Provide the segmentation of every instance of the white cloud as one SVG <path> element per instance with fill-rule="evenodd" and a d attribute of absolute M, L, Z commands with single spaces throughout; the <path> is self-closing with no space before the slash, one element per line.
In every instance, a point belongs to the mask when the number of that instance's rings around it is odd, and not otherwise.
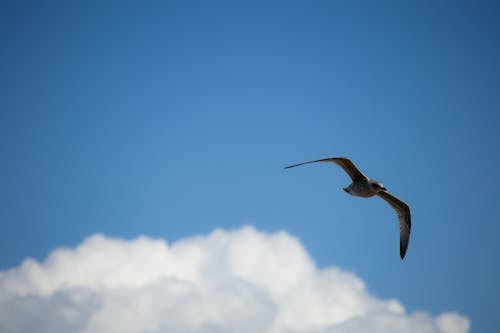
<path fill-rule="evenodd" d="M 293 333 L 406 332 L 458 333 L 468 332 L 470 324 L 466 317 L 453 313 L 444 313 L 436 317 L 424 312 L 408 314 L 397 300 L 383 300 L 369 293 L 363 282 L 354 274 L 335 267 L 318 269 L 298 240 L 284 232 L 269 234 L 247 227 L 234 231 L 217 230 L 206 236 L 193 237 L 168 244 L 163 240 L 142 237 L 129 241 L 94 235 L 74 249 L 56 249 L 42 263 L 27 258 L 20 266 L 7 271 L 0 271 L 0 332 L 9 332 L 183 332 L 226 333 L 233 332 Z"/>

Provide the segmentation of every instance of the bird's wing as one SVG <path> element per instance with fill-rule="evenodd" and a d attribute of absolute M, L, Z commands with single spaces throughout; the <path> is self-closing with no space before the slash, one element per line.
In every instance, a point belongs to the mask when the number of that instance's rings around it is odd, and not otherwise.
<path fill-rule="evenodd" d="M 341 167 L 350 177 L 353 181 L 364 180 L 368 179 L 354 164 L 350 159 L 346 158 L 326 158 L 324 159 L 316 160 L 297 164 L 285 167 L 286 169 L 306 164 L 318 162 L 331 162 L 335 163 Z"/>
<path fill-rule="evenodd" d="M 400 230 L 400 255 L 403 260 L 406 253 L 409 241 L 411 226 L 411 216 L 409 207 L 407 204 L 391 194 L 385 191 L 380 191 L 378 194 L 380 197 L 390 204 L 392 208 L 396 211 L 398 217 Z"/>

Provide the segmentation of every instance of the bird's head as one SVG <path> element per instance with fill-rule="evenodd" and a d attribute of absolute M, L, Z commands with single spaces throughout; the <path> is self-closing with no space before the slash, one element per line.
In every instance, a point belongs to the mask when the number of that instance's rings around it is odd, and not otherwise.
<path fill-rule="evenodd" d="M 385 186 L 381 183 L 377 181 L 372 181 L 371 184 L 372 188 L 378 192 L 381 191 L 386 191 L 386 190 Z"/>

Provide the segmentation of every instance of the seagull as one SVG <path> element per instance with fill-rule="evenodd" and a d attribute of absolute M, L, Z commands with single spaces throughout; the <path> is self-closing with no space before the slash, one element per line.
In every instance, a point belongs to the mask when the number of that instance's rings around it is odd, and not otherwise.
<path fill-rule="evenodd" d="M 332 162 L 338 165 L 349 175 L 352 180 L 351 184 L 343 189 L 346 193 L 356 196 L 367 198 L 377 195 L 386 201 L 395 211 L 398 217 L 400 230 L 400 256 L 402 260 L 405 256 L 409 241 L 411 225 L 411 216 L 409 206 L 403 201 L 388 192 L 387 191 L 383 184 L 375 180 L 371 179 L 362 173 L 349 158 L 341 157 L 331 157 L 333 158 L 328 158 L 301 163 L 285 167 L 287 169 L 311 163 L 322 162 Z"/>

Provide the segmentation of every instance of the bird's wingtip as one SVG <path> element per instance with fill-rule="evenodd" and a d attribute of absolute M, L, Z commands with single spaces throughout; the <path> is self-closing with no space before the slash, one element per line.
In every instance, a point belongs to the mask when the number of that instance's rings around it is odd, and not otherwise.
<path fill-rule="evenodd" d="M 403 248 L 403 246 L 400 250 L 400 254 L 401 260 L 404 260 L 406 253 L 406 248 Z"/>
<path fill-rule="evenodd" d="M 290 166 L 285 166 L 284 169 L 287 169 L 299 166 L 303 164 L 306 164 L 304 163 L 298 163 L 300 164 L 288 165 Z"/>

